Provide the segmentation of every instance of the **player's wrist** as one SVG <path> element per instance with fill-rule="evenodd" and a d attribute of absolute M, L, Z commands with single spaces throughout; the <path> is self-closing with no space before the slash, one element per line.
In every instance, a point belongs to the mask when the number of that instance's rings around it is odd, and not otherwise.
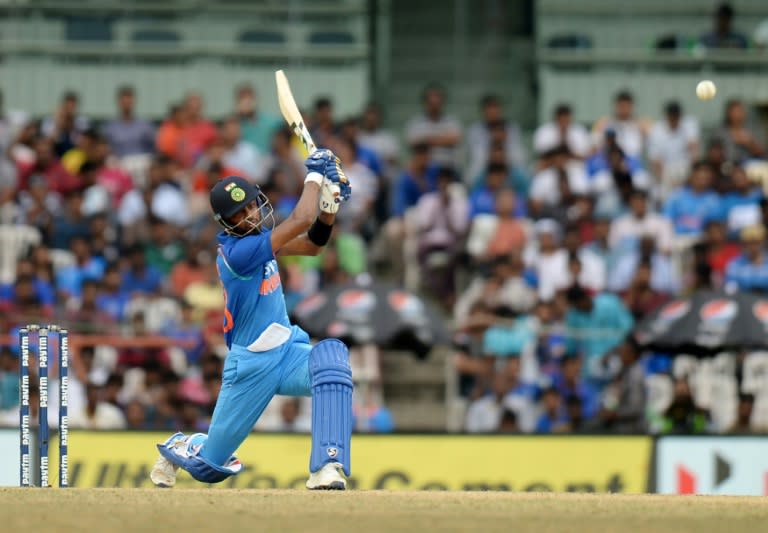
<path fill-rule="evenodd" d="M 307 173 L 304 182 L 305 184 L 310 183 L 315 183 L 320 187 L 323 183 L 324 177 L 321 173 L 311 171 Z"/>
<path fill-rule="evenodd" d="M 329 224 L 324 222 L 318 217 L 307 232 L 307 236 L 312 243 L 320 247 L 322 247 L 326 245 L 330 239 L 332 233 L 333 223 Z"/>

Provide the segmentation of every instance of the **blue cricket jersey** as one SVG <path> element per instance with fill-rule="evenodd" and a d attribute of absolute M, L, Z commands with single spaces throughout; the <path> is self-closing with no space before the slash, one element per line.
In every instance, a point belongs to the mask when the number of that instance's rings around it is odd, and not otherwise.
<path fill-rule="evenodd" d="M 271 245 L 271 230 L 239 238 L 222 232 L 217 236 L 219 243 L 217 265 L 225 293 L 224 333 L 227 346 L 231 348 L 232 344 L 247 346 L 253 342 L 270 324 L 275 323 L 290 327 L 277 264 Z"/>

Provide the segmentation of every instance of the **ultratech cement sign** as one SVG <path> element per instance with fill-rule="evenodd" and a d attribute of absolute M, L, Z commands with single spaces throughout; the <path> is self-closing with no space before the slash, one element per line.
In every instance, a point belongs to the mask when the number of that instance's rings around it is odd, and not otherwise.
<path fill-rule="evenodd" d="M 355 435 L 352 441 L 352 487 L 362 489 L 407 490 L 481 490 L 583 492 L 619 492 L 640 493 L 646 491 L 652 440 L 647 437 L 430 436 L 398 435 L 387 436 Z M 157 456 L 155 445 L 169 436 L 163 433 L 97 433 L 72 430 L 70 434 L 70 485 L 78 487 L 150 487 L 149 471 Z M 245 471 L 216 486 L 247 488 L 301 488 L 308 475 L 310 440 L 308 435 L 252 434 L 236 454 L 245 465 Z M 184 473 L 179 475 L 178 486 L 203 486 Z"/>

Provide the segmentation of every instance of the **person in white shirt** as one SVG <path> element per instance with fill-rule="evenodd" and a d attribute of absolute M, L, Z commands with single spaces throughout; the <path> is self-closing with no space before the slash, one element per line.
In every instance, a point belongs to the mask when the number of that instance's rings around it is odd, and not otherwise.
<path fill-rule="evenodd" d="M 674 229 L 670 220 L 666 216 L 648 210 L 648 197 L 646 192 L 635 188 L 631 193 L 629 200 L 630 212 L 612 221 L 609 236 L 609 244 L 612 249 L 631 249 L 636 247 L 642 237 L 646 235 L 653 235 L 656 241 L 656 248 L 663 253 L 671 253 L 674 236 Z"/>
<path fill-rule="evenodd" d="M 560 225 L 553 219 L 541 219 L 534 226 L 534 231 L 538 238 L 538 247 L 531 246 L 526 249 L 524 258 L 527 265 L 534 269 L 538 282 L 538 294 L 540 300 L 548 301 L 554 298 L 557 291 L 567 288 L 570 284 L 571 277 L 568 268 L 568 252 L 561 246 L 562 232 Z"/>
<path fill-rule="evenodd" d="M 648 143 L 648 157 L 651 163 L 652 174 L 661 180 L 665 190 L 670 190 L 683 182 L 688 174 L 692 161 L 696 160 L 699 154 L 699 147 L 700 131 L 698 122 L 694 116 L 683 116 L 682 109 L 679 103 L 674 100 L 665 105 L 665 119 L 654 124 L 650 131 Z"/>
<path fill-rule="evenodd" d="M 566 209 L 573 196 L 580 195 L 588 195 L 590 187 L 589 180 L 583 162 L 571 157 L 567 147 L 561 145 L 546 153 L 542 159 L 547 166 L 536 174 L 532 180 L 529 195 L 532 214 L 536 216 L 544 215 L 548 210 Z"/>
<path fill-rule="evenodd" d="M 459 146 L 462 136 L 462 129 L 459 120 L 444 113 L 445 93 L 442 87 L 436 84 L 430 84 L 424 91 L 422 97 L 423 114 L 412 118 L 407 122 L 405 136 L 408 144 L 412 146 L 424 143 L 430 146 L 432 163 L 456 168 L 459 163 Z"/>
<path fill-rule="evenodd" d="M 641 159 L 645 150 L 646 137 L 650 128 L 650 123 L 647 119 L 634 117 L 634 99 L 630 91 L 622 90 L 615 96 L 613 116 L 601 118 L 594 124 L 592 134 L 595 147 L 601 149 L 605 141 L 605 131 L 611 129 L 615 131 L 618 144 L 627 155 Z"/>
<path fill-rule="evenodd" d="M 536 129 L 533 139 L 533 146 L 536 153 L 542 154 L 565 144 L 574 158 L 585 159 L 589 154 L 592 147 L 592 141 L 586 128 L 580 124 L 572 122 L 572 108 L 567 104 L 560 104 L 555 107 L 552 121 L 541 125 Z"/>
<path fill-rule="evenodd" d="M 498 96 L 490 94 L 483 97 L 480 104 L 481 112 L 481 120 L 473 124 L 469 129 L 467 135 L 467 142 L 469 161 L 467 175 L 471 180 L 478 175 L 486 168 L 489 161 L 489 154 L 495 130 L 499 130 L 503 139 L 499 139 L 503 144 L 507 160 L 505 162 L 510 167 L 525 167 L 527 163 L 527 155 L 522 140 L 522 136 L 519 125 L 504 120 L 502 104 Z"/>
<path fill-rule="evenodd" d="M 262 185 L 265 180 L 265 172 L 267 167 L 264 163 L 264 159 L 257 149 L 250 143 L 242 140 L 240 120 L 237 117 L 233 116 L 223 120 L 219 133 L 220 137 L 226 150 L 223 159 L 225 165 L 239 170 L 247 178 L 257 184 Z"/>
<path fill-rule="evenodd" d="M 381 126 L 382 120 L 382 113 L 380 107 L 374 103 L 369 103 L 363 111 L 359 134 L 357 139 L 361 146 L 363 146 L 371 150 L 377 155 L 384 166 L 384 175 L 391 181 L 394 177 L 400 156 L 400 146 L 397 137 L 389 130 L 385 129 Z"/>
<path fill-rule="evenodd" d="M 86 404 L 79 410 L 70 409 L 69 414 L 70 427 L 84 429 L 112 430 L 125 429 L 127 424 L 123 413 L 118 407 L 109 403 L 100 400 L 101 390 L 98 386 L 89 383 L 86 387 Z"/>

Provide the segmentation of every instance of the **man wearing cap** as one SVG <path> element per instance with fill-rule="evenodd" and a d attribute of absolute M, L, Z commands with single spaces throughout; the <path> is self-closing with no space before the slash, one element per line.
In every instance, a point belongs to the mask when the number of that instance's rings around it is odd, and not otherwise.
<path fill-rule="evenodd" d="M 224 288 L 224 335 L 229 351 L 226 357 L 221 385 L 208 434 L 175 434 L 157 446 L 160 454 L 150 474 L 153 484 L 163 487 L 174 486 L 178 468 L 182 468 L 200 482 L 217 483 L 242 471 L 242 464 L 233 454 L 246 438 L 274 395 L 312 396 L 313 409 L 310 472 L 307 488 L 345 490 L 346 482 L 342 474 L 350 475 L 350 439 L 352 427 L 351 397 L 353 384 L 346 345 L 335 339 L 326 339 L 313 346 L 306 332 L 289 322 L 276 257 L 283 255 L 316 255 L 329 240 L 340 201 L 349 198 L 351 191 L 338 158 L 327 149 L 313 153 L 305 162 L 308 171 L 300 199 L 291 214 L 274 228 L 273 208 L 259 187 L 238 176 L 229 176 L 216 183 L 210 191 L 210 202 L 214 218 L 224 229 L 218 236 L 217 269 Z"/>

